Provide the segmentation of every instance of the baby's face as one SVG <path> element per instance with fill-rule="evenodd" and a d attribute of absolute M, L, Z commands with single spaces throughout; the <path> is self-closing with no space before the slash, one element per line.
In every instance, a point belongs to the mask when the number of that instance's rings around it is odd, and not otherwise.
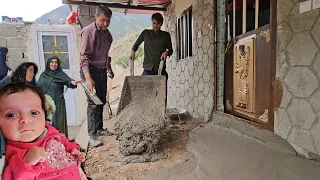
<path fill-rule="evenodd" d="M 7 140 L 25 142 L 31 142 L 40 136 L 43 132 L 45 128 L 45 114 L 42 108 L 41 104 L 41 100 L 39 96 L 34 92 L 30 90 L 25 90 L 25 91 L 8 95 L 1 98 L 0 101 L 1 106 L 0 107 L 0 127 L 2 132 L 4 136 Z"/>

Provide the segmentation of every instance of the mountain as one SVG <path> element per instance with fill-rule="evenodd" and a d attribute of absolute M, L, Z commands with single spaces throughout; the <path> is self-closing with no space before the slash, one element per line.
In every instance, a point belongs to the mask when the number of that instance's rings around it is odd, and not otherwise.
<path fill-rule="evenodd" d="M 115 41 L 123 37 L 127 34 L 131 34 L 151 26 L 151 17 L 150 15 L 128 14 L 126 15 L 123 13 L 114 12 L 112 18 L 111 23 L 109 29 L 112 34 Z M 66 4 L 55 9 L 50 12 L 43 15 L 34 21 L 34 23 L 39 24 L 47 24 L 49 19 L 51 23 L 51 24 L 55 24 L 59 22 L 61 18 L 65 22 L 70 13 L 70 9 Z"/>

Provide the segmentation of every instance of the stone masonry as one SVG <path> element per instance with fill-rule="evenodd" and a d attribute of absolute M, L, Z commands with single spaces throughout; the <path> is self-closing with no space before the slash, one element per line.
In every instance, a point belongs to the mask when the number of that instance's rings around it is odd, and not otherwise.
<path fill-rule="evenodd" d="M 14 69 L 23 62 L 28 61 L 30 56 L 32 57 L 33 55 L 32 46 L 27 46 L 27 44 L 31 44 L 32 39 L 30 31 L 31 27 L 31 25 L 30 24 L 18 23 L 0 23 L 0 46 L 4 46 L 8 48 L 9 50 L 9 58 L 8 65 L 13 69 Z"/>
<path fill-rule="evenodd" d="M 213 85 L 214 81 L 213 70 L 213 52 L 214 48 L 213 25 L 213 7 L 210 0 L 195 0 L 192 5 L 193 27 L 194 27 L 193 34 L 193 56 L 188 58 L 177 61 L 176 40 L 177 42 L 176 31 L 176 16 L 175 9 L 176 1 L 172 1 L 165 13 L 165 23 L 164 21 L 165 28 L 171 35 L 173 45 L 174 53 L 167 62 L 167 70 L 169 75 L 168 84 L 168 107 L 177 107 L 186 109 L 193 117 L 204 119 L 204 121 L 208 121 L 213 107 Z"/>
<path fill-rule="evenodd" d="M 281 102 L 276 109 L 275 114 L 275 126 L 274 124 L 275 133 L 285 139 L 300 153 L 304 155 L 308 158 L 313 158 L 313 155 L 320 155 L 320 90 L 319 86 L 320 78 L 320 12 L 319 8 L 299 15 L 299 0 L 278 0 L 277 35 L 277 54 L 276 75 L 277 81 L 280 87 L 277 87 L 277 94 L 282 94 Z"/>

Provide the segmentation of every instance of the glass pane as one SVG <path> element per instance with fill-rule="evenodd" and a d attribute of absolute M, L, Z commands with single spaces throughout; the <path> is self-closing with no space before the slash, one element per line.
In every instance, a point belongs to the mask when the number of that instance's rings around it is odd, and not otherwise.
<path fill-rule="evenodd" d="M 47 63 L 47 61 L 49 58 L 49 57 L 53 56 L 51 52 L 50 54 L 44 54 L 45 67 Z"/>
<path fill-rule="evenodd" d="M 63 52 L 68 52 L 68 43 L 67 36 L 56 36 L 57 45 L 61 50 Z"/>
<path fill-rule="evenodd" d="M 69 58 L 69 54 L 61 54 L 63 55 L 59 56 L 61 63 L 61 68 L 64 69 L 70 69 Z"/>
<path fill-rule="evenodd" d="M 52 49 L 54 45 L 54 36 L 43 35 L 42 37 L 43 49 L 44 52 L 52 52 Z"/>

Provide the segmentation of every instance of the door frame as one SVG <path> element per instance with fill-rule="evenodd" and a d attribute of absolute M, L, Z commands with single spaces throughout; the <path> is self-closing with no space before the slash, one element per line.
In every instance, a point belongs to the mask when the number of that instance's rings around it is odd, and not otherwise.
<path fill-rule="evenodd" d="M 75 65 L 76 61 L 75 48 L 77 48 L 77 43 L 74 41 L 77 39 L 72 29 L 67 27 L 61 28 L 48 25 L 43 25 L 41 26 L 37 26 L 32 28 L 33 41 L 34 55 L 34 62 L 38 65 L 39 69 L 39 73 L 38 73 L 36 78 L 38 79 L 40 75 L 43 71 L 41 71 L 45 69 L 45 63 L 42 63 L 46 61 L 43 56 L 42 41 L 42 35 L 60 35 L 67 36 L 68 41 L 69 61 L 70 71 L 68 72 L 76 77 L 76 67 Z M 75 120 L 74 122 L 69 124 L 67 120 L 68 127 L 69 126 L 82 125 L 82 120 L 80 119 L 79 110 L 79 99 L 78 94 L 75 90 L 74 95 L 74 104 L 75 110 L 74 114 Z"/>
<path fill-rule="evenodd" d="M 259 128 L 268 130 L 274 132 L 274 114 L 276 98 L 276 54 L 277 32 L 277 0 L 270 0 L 270 32 L 271 54 L 271 75 L 270 92 L 271 100 L 268 115 L 270 118 L 269 126 L 261 124 L 245 119 L 241 118 L 237 118 L 246 123 L 250 124 Z M 225 100 L 224 85 L 224 78 L 225 80 L 224 74 L 219 73 L 219 69 L 225 69 L 224 64 L 220 63 L 221 59 L 217 56 L 217 47 L 219 37 L 219 33 L 217 33 L 217 29 L 218 23 L 217 25 L 218 7 L 218 0 L 213 0 L 214 7 L 214 31 L 213 31 L 215 39 L 214 53 L 214 57 L 213 59 L 214 63 L 213 70 L 215 76 L 214 79 L 214 85 L 213 89 L 214 99 L 214 111 L 217 111 L 225 113 L 225 109 L 220 107 L 222 106 L 225 107 L 224 100 Z M 227 47 L 228 24 L 227 11 L 227 0 L 225 0 L 225 13 L 224 15 L 226 19 L 224 26 L 224 30 L 225 34 L 224 39 L 226 40 L 223 47 Z M 218 87 L 216 86 L 223 84 L 223 87 Z M 222 57 L 225 62 L 226 56 Z M 223 95 L 221 98 L 221 91 L 223 91 Z"/>

